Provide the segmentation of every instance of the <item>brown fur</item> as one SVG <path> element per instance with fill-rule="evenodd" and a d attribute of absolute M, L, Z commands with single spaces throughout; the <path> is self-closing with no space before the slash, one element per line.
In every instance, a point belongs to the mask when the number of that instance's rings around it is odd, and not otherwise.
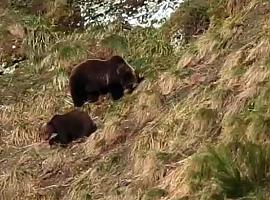
<path fill-rule="evenodd" d="M 129 66 L 123 58 L 119 56 L 114 56 L 107 60 L 90 59 L 77 65 L 72 71 L 69 80 L 70 91 L 73 102 L 75 107 L 81 107 L 86 101 L 94 102 L 98 101 L 100 95 L 110 93 L 113 100 L 118 100 L 123 96 L 126 89 L 130 92 L 134 90 L 136 86 L 143 78 L 140 78 L 133 68 Z"/>
<path fill-rule="evenodd" d="M 47 123 L 41 127 L 41 137 L 45 140 L 49 140 L 49 144 L 52 145 L 56 143 L 58 143 L 62 145 L 66 145 L 74 140 L 81 138 L 90 136 L 90 134 L 96 131 L 97 127 L 90 117 L 86 112 L 75 110 L 72 111 L 62 115 L 56 115 Z"/>

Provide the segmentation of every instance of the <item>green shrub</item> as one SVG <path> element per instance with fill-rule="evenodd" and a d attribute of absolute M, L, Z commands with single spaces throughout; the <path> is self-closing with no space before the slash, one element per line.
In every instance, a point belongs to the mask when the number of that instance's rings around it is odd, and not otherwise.
<path fill-rule="evenodd" d="M 201 153 L 194 158 L 195 168 L 190 174 L 191 186 L 195 191 L 200 191 L 201 187 L 209 188 L 209 196 L 211 196 L 210 191 L 213 191 L 213 187 L 217 187 L 218 195 L 224 198 L 236 198 L 245 197 L 253 193 L 259 193 L 264 190 L 264 184 L 267 182 L 270 163 L 270 145 L 264 145 L 247 142 L 248 143 L 240 143 L 236 142 L 226 145 L 221 145 L 215 148 L 209 147 L 207 152 Z M 207 192 L 203 193 L 207 195 Z"/>

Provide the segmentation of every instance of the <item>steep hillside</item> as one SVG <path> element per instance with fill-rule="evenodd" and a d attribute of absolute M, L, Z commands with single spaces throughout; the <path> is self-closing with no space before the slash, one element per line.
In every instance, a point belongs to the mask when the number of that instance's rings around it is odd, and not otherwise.
<path fill-rule="evenodd" d="M 6 8 L 1 16 L 0 47 L 4 49 L 6 54 L 0 54 L 1 61 L 10 58 L 10 51 L 4 47 L 14 41 L 18 42 L 20 48 L 14 54 L 27 60 L 21 61 L 13 74 L 5 74 L 0 77 L 0 195 L 1 199 L 63 199 L 150 200 L 159 199 L 174 200 L 195 199 L 269 199 L 270 133 L 270 111 L 269 107 L 270 89 L 270 1 L 250 0 L 206 1 L 194 0 L 183 5 L 164 26 L 157 30 L 137 28 L 129 30 L 117 23 L 105 28 L 90 28 L 86 31 L 81 31 L 64 33 L 56 30 L 43 18 L 26 15 L 20 16 L 15 12 Z M 56 113 L 63 113 L 73 109 L 67 85 L 67 78 L 72 66 L 86 58 L 107 58 L 114 54 L 120 54 L 147 78 L 133 94 L 125 96 L 121 101 L 112 102 L 105 99 L 95 104 L 86 104 L 83 108 L 98 122 L 98 131 L 84 142 L 74 144 L 67 148 L 50 148 L 41 142 L 38 133 L 40 124 L 48 120 Z M 173 47 L 168 39 L 180 27 L 186 38 L 178 48 Z M 21 24 L 26 30 L 20 29 Z"/>

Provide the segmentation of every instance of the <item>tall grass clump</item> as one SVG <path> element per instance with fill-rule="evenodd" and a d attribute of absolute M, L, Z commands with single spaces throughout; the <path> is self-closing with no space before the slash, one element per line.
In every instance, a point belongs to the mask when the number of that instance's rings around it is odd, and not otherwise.
<path fill-rule="evenodd" d="M 182 1 L 181 5 L 171 17 L 169 21 L 165 23 L 165 24 L 162 28 L 166 35 L 171 37 L 176 34 L 179 37 L 181 34 L 182 41 L 181 45 L 189 43 L 191 39 L 196 37 L 204 33 L 208 30 L 210 26 L 214 26 L 218 23 L 222 21 L 224 17 L 228 16 L 226 8 L 226 1 L 220 0 L 213 0 L 209 1 L 201 0 L 192 0 L 188 1 Z"/>
<path fill-rule="evenodd" d="M 95 35 L 95 41 L 97 41 L 98 46 L 101 47 L 111 49 L 112 53 L 121 55 L 137 70 L 147 75 L 152 79 L 156 76 L 157 71 L 169 69 L 175 65 L 177 61 L 177 56 L 174 51 L 173 46 L 166 40 L 166 36 L 163 34 L 161 30 L 153 28 L 142 28 L 138 27 L 131 30 L 126 30 L 117 23 L 107 27 L 92 27 L 88 28 L 89 33 L 92 32 L 91 35 Z"/>
<path fill-rule="evenodd" d="M 194 157 L 194 170 L 191 170 L 190 179 L 191 188 L 196 191 L 198 196 L 207 196 L 207 199 L 214 199 L 214 197 L 219 197 L 219 199 L 233 198 L 231 199 L 255 196 L 264 193 L 267 181 L 269 181 L 270 153 L 270 148 L 269 144 L 257 144 L 249 142 L 243 143 L 236 142 L 225 145 L 223 144 L 215 148 L 209 147 L 207 151 L 203 153 L 201 153 Z"/>
<path fill-rule="evenodd" d="M 176 32 L 180 32 L 180 33 L 183 37 L 184 42 L 188 42 L 193 36 L 200 34 L 206 30 L 207 30 L 210 22 L 210 17 L 208 14 L 208 10 L 210 6 L 209 2 L 208 1 L 200 0 L 193 0 L 189 1 L 184 1 L 179 8 L 171 17 L 169 21 L 163 27 L 166 33 L 167 33 L 171 36 L 172 34 Z"/>
<path fill-rule="evenodd" d="M 68 78 L 73 66 L 77 64 L 84 59 L 88 58 L 88 45 L 90 46 L 92 41 L 87 34 L 75 33 L 68 35 L 61 38 L 54 44 L 51 45 L 48 51 L 48 55 L 37 65 L 40 69 L 48 69 L 56 71 L 53 80 L 54 85 L 56 85 L 58 89 L 63 90 L 66 84 L 67 84 Z"/>
<path fill-rule="evenodd" d="M 177 60 L 177 56 L 169 42 L 167 42 L 165 37 L 162 31 L 151 28 L 146 29 L 138 28 L 130 32 L 127 37 L 128 45 L 128 55 L 130 60 L 132 60 L 132 63 L 151 78 L 155 77 L 158 71 L 166 70 L 176 65 Z"/>
<path fill-rule="evenodd" d="M 48 54 L 49 49 L 58 39 L 59 38 L 57 33 L 53 32 L 49 24 L 43 19 L 40 17 L 28 16 L 24 18 L 24 23 L 27 28 L 27 35 L 23 42 L 24 48 L 25 48 L 27 52 L 28 58 L 32 64 L 35 64 L 41 62 L 44 57 Z"/>

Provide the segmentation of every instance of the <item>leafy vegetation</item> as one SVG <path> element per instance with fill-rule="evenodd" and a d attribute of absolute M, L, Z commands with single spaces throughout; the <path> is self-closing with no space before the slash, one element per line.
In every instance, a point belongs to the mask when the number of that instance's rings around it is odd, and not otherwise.
<path fill-rule="evenodd" d="M 266 191 L 265 185 L 268 181 L 269 161 L 270 150 L 268 145 L 259 145 L 249 142 L 247 143 L 234 143 L 226 145 L 222 145 L 216 148 L 210 148 L 207 152 L 197 155 L 194 160 L 195 160 L 196 170 L 191 173 L 191 181 L 192 179 L 194 189 L 197 190 L 201 187 L 207 188 L 202 195 L 209 199 L 216 199 L 212 197 L 217 196 L 222 199 L 227 198 L 238 198 L 256 194 L 261 194 Z M 213 191 L 212 187 L 217 187 Z"/>

